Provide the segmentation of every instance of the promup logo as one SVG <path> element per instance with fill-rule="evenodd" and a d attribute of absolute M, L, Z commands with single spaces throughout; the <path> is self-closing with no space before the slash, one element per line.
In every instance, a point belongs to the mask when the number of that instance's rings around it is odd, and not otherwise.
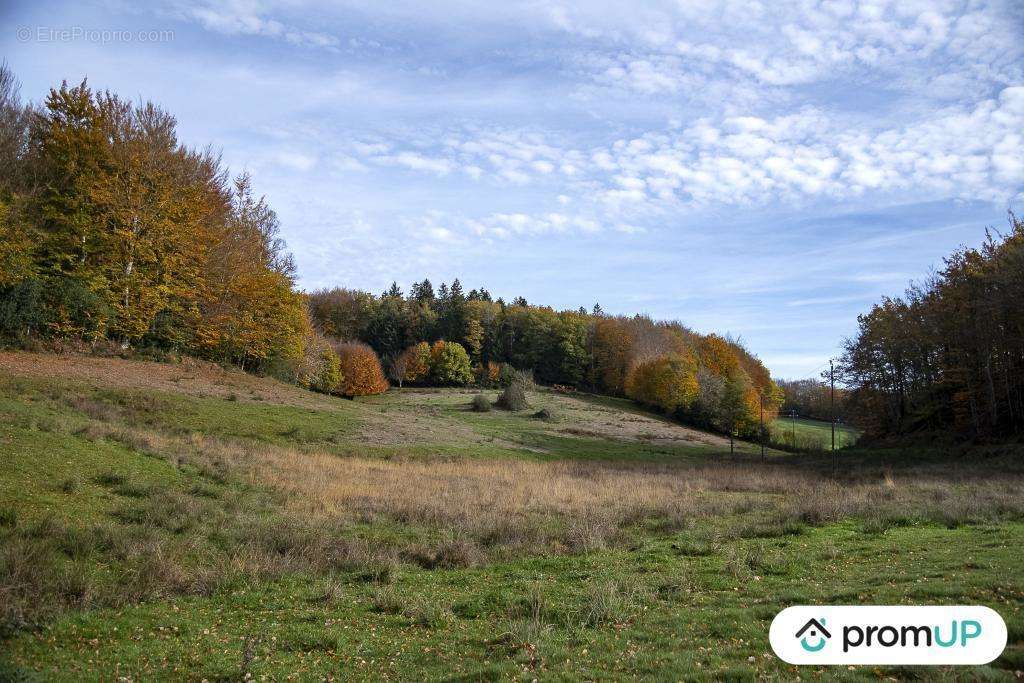
<path fill-rule="evenodd" d="M 808 652 L 817 652 L 823 649 L 827 643 L 827 639 L 831 638 L 831 634 L 826 629 L 824 625 L 825 619 L 820 620 L 811 618 L 796 634 L 796 637 L 800 639 L 801 646 Z M 809 644 L 808 638 L 813 640 L 817 638 L 814 645 Z"/>
<path fill-rule="evenodd" d="M 773 650 L 784 661 L 794 664 L 909 664 L 922 665 L 985 664 L 997 658 L 1005 647 L 1007 636 L 1005 623 L 998 613 L 986 607 L 974 606 L 934 607 L 880 606 L 819 606 L 815 607 L 790 607 L 779 613 L 772 623 L 769 636 Z"/>

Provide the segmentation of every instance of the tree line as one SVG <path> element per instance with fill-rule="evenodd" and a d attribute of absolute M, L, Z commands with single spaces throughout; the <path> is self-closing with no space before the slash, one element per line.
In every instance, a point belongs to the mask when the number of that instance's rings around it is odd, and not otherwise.
<path fill-rule="evenodd" d="M 280 237 L 277 217 L 263 199 L 255 197 L 247 174 L 231 178 L 215 152 L 186 148 L 177 139 L 175 118 L 150 102 L 134 104 L 108 92 L 95 92 L 85 83 L 51 89 L 42 106 L 22 105 L 13 73 L 5 66 L 0 69 L 0 334 L 8 340 L 77 338 L 94 344 L 105 340 L 123 347 L 169 349 L 273 374 L 309 386 L 326 389 L 332 379 L 327 342 L 316 335 L 302 297 L 294 285 L 294 264 Z"/>
<path fill-rule="evenodd" d="M 860 317 L 857 335 L 846 342 L 838 373 L 851 390 L 847 408 L 868 434 L 876 437 L 922 433 L 947 433 L 974 439 L 1004 438 L 1024 434 L 1024 223 L 1011 213 L 1007 235 L 995 235 L 989 230 L 980 248 L 962 248 L 944 260 L 943 268 L 926 282 L 910 287 L 902 298 L 887 298 Z"/>
<path fill-rule="evenodd" d="M 529 303 L 520 296 L 507 303 L 501 298 L 494 300 L 485 288 L 465 291 L 459 279 L 436 287 L 426 278 L 411 285 L 407 294 L 395 283 L 380 295 L 342 288 L 326 289 L 309 293 L 309 310 L 317 326 L 327 337 L 362 341 L 377 353 L 394 383 L 502 385 L 507 382 L 513 369 L 530 369 L 538 382 L 628 397 L 692 424 L 747 436 L 757 436 L 763 412 L 765 423 L 774 418 L 783 396 L 764 365 L 738 342 L 720 336 L 699 334 L 676 322 L 657 322 L 645 316 L 611 316 L 599 309 L 559 310 Z"/>
<path fill-rule="evenodd" d="M 829 383 L 815 378 L 794 380 L 778 380 L 778 384 L 784 395 L 784 400 L 779 412 L 784 415 L 794 414 L 798 416 L 824 421 L 830 421 L 834 418 L 840 421 L 845 421 L 849 418 L 846 413 L 846 401 L 849 393 L 842 387 L 836 386 L 834 392 L 834 402 L 832 389 Z"/>
<path fill-rule="evenodd" d="M 379 296 L 341 288 L 304 294 L 296 289 L 294 263 L 279 235 L 278 218 L 244 174 L 233 178 L 212 149 L 192 149 L 179 142 L 175 117 L 150 102 L 133 103 L 83 82 L 51 89 L 41 106 L 22 104 L 14 75 L 0 66 L 0 342 L 17 345 L 32 340 L 78 340 L 88 345 L 176 352 L 232 364 L 316 389 L 350 396 L 378 393 L 395 384 L 496 385 L 507 383 L 515 370 L 530 370 L 538 381 L 629 397 L 690 422 L 733 434 L 755 435 L 763 411 L 769 422 L 782 397 L 763 364 L 733 339 L 695 333 L 680 324 L 604 314 L 600 309 L 558 311 L 517 298 L 508 303 L 480 288 L 465 293 L 459 280 L 435 288 L 427 279 L 414 284 L 406 295 L 396 284 Z"/>

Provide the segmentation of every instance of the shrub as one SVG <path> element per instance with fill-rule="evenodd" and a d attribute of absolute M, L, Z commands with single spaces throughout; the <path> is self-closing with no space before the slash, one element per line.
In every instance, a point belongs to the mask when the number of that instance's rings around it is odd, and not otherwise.
<path fill-rule="evenodd" d="M 519 384 L 526 391 L 535 390 L 536 386 L 534 378 L 534 374 L 532 369 L 510 369 L 505 373 L 508 378 L 508 384 Z"/>
<path fill-rule="evenodd" d="M 50 318 L 47 323 L 51 333 L 57 336 L 77 336 L 93 340 L 99 339 L 105 334 L 107 323 L 111 316 L 109 308 L 101 296 L 90 289 L 87 284 L 77 278 L 61 277 L 52 279 L 47 285 L 47 294 Z"/>
<path fill-rule="evenodd" d="M 441 385 L 467 385 L 473 381 L 473 375 L 470 360 L 466 351 L 459 343 L 440 340 L 434 343 L 430 353 L 431 359 L 430 363 L 431 375 L 434 381 Z"/>
<path fill-rule="evenodd" d="M 491 404 L 485 395 L 481 393 L 474 396 L 471 402 L 471 409 L 475 412 L 489 412 L 491 409 Z"/>
<path fill-rule="evenodd" d="M 501 407 L 511 411 L 520 411 L 528 408 L 525 390 L 522 384 L 518 382 L 512 382 L 500 395 L 498 399 L 497 404 Z"/>
<path fill-rule="evenodd" d="M 33 335 L 79 336 L 93 341 L 102 336 L 110 314 L 105 302 L 82 281 L 71 277 L 57 277 L 46 280 L 28 278 L 0 290 L 0 338 L 19 339 Z"/>
<path fill-rule="evenodd" d="M 386 391 L 389 385 L 384 375 L 379 359 L 371 347 L 365 344 L 356 342 L 338 344 L 335 349 L 339 359 L 341 378 L 336 390 L 343 395 L 352 397 L 357 396 L 380 394 Z"/>
<path fill-rule="evenodd" d="M 11 286 L 0 289 L 0 336 L 11 339 L 16 339 L 37 332 L 45 323 L 47 319 L 44 301 L 45 284 L 39 279 L 25 279 Z"/>

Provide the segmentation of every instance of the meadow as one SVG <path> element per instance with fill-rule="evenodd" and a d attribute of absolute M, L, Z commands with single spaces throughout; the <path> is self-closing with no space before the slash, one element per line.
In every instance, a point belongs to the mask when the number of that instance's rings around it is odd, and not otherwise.
<path fill-rule="evenodd" d="M 771 441 L 782 446 L 807 450 L 831 450 L 832 440 L 831 424 L 825 421 L 781 415 L 769 425 L 769 433 Z M 860 431 L 854 427 L 837 423 L 835 427 L 835 443 L 837 449 L 853 446 L 860 436 Z"/>
<path fill-rule="evenodd" d="M 731 457 L 727 441 L 646 412 L 624 399 L 530 391 L 528 411 L 470 411 L 474 390 L 410 388 L 350 401 L 193 361 L 174 364 L 1 352 L 0 362 L 0 603 L 0 678 L 16 680 L 145 680 L 174 677 L 196 680 L 536 680 L 639 678 L 696 680 L 837 679 L 1011 680 L 1024 666 L 1024 578 L 1018 553 L 1024 538 L 1024 470 L 1019 446 L 971 451 L 843 450 L 835 478 L 828 455 L 794 455 L 743 443 Z M 1011 642 L 1000 659 L 985 667 L 952 669 L 871 667 L 798 669 L 774 658 L 767 642 L 768 623 L 780 608 L 803 603 L 886 604 L 985 604 L 999 611 L 1008 624 Z"/>

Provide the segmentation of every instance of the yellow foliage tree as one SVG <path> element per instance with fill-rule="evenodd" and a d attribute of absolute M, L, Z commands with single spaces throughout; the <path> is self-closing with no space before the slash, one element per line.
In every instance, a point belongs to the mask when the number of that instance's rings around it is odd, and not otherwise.
<path fill-rule="evenodd" d="M 625 384 L 626 395 L 637 401 L 659 407 L 668 414 L 682 408 L 691 406 L 698 394 L 697 365 L 692 355 L 687 353 L 661 357 L 639 363 L 633 367 L 627 376 Z"/>

